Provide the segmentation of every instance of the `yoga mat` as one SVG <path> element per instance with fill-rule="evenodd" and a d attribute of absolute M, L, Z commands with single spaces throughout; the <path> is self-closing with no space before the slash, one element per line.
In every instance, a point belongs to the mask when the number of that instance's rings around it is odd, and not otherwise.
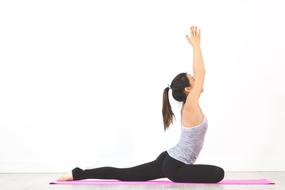
<path fill-rule="evenodd" d="M 84 179 L 84 180 L 64 181 L 60 181 L 56 180 L 49 183 L 50 184 L 60 184 L 81 185 L 143 185 L 148 184 L 169 185 L 174 185 L 184 184 L 182 185 L 189 184 L 203 184 L 207 185 L 212 184 L 221 185 L 219 184 L 226 185 L 260 185 L 275 184 L 275 183 L 269 180 L 265 179 L 225 179 L 221 181 L 218 183 L 179 183 L 173 182 L 169 180 L 159 180 L 139 181 L 124 181 L 105 179 L 107 180 L 93 179 Z"/>

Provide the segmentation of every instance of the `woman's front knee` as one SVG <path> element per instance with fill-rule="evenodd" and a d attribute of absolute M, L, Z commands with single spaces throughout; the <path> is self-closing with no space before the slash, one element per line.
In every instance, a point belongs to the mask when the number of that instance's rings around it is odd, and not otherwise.
<path fill-rule="evenodd" d="M 218 182 L 222 180 L 223 180 L 224 176 L 225 176 L 225 172 L 223 168 L 219 167 L 217 167 L 216 176 L 216 182 Z"/>

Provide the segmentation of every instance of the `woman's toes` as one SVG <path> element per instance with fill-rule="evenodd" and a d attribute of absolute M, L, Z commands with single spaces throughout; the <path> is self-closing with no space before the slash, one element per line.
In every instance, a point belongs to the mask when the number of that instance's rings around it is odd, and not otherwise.
<path fill-rule="evenodd" d="M 73 180 L 73 177 L 71 173 L 67 173 L 58 178 L 59 181 L 62 181 Z"/>

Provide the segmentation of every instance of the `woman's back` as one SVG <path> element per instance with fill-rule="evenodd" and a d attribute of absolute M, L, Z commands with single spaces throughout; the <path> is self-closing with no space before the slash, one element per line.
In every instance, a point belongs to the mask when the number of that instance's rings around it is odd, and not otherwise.
<path fill-rule="evenodd" d="M 179 140 L 177 144 L 173 147 L 168 150 L 167 151 L 170 156 L 186 164 L 193 164 L 196 160 L 203 146 L 204 142 L 205 135 L 208 127 L 208 121 L 205 115 L 204 115 L 202 121 L 196 125 L 194 126 L 188 127 L 184 126 L 181 122 L 181 132 Z"/>
<path fill-rule="evenodd" d="M 181 123 L 184 127 L 188 127 L 190 128 L 199 124 L 203 121 L 204 117 L 204 115 L 199 105 L 195 106 L 196 107 L 192 106 L 191 110 L 187 109 L 186 110 L 183 104 L 181 111 Z"/>

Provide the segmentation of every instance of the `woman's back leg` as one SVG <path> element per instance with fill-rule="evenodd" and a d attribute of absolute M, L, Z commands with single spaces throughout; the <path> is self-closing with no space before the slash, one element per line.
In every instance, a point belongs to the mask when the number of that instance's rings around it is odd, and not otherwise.
<path fill-rule="evenodd" d="M 126 168 L 122 168 L 110 167 L 109 166 L 82 170 L 83 169 L 77 167 L 72 170 L 72 172 L 74 180 L 89 179 L 117 179 L 123 181 L 144 181 L 156 179 L 165 177 L 161 171 L 160 168 L 161 163 L 162 163 L 165 156 L 165 152 L 163 152 L 154 160 L 153 161 L 142 164 L 135 166 Z"/>

